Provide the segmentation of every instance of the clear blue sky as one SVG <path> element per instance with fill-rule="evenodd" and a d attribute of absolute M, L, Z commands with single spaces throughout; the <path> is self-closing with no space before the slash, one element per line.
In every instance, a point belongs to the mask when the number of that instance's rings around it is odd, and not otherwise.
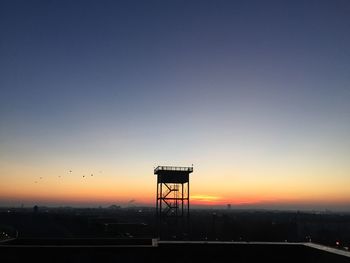
<path fill-rule="evenodd" d="M 213 195 L 226 200 L 234 200 L 239 189 L 219 186 L 212 190 L 213 171 L 217 171 L 219 179 L 234 185 L 240 181 L 253 197 L 258 186 L 283 188 L 291 182 L 296 182 L 291 197 L 300 194 L 305 200 L 321 202 L 321 196 L 342 201 L 350 199 L 350 178 L 350 24 L 350 1 L 96 1 L 5 1 L 0 1 L 0 135 L 1 183 L 11 186 L 3 199 L 10 200 L 20 192 L 30 192 L 30 184 L 17 189 L 14 183 L 25 178 L 29 182 L 36 174 L 59 173 L 71 167 L 82 170 L 88 165 L 92 170 L 110 168 L 111 177 L 124 180 L 126 186 L 132 183 L 125 178 L 142 181 L 151 174 L 153 166 L 159 164 L 195 164 L 202 179 L 198 184 L 197 195 Z M 312 196 L 305 194 L 316 179 L 324 182 Z M 259 174 L 268 173 L 274 183 L 266 186 Z M 287 197 L 276 192 L 273 198 L 282 202 Z M 134 174 L 129 170 L 130 165 L 137 166 Z M 256 184 L 256 188 L 248 188 L 249 183 Z M 118 174 L 118 168 L 123 167 L 123 173 Z M 248 195 L 241 198 L 256 200 Z M 61 200 L 58 193 L 55 200 Z"/>

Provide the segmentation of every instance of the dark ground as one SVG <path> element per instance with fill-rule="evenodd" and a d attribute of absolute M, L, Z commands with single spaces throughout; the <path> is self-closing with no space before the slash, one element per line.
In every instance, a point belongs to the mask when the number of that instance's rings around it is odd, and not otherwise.
<path fill-rule="evenodd" d="M 190 236 L 185 239 L 198 240 L 246 241 L 306 242 L 310 241 L 336 247 L 350 247 L 350 213 L 317 213 L 270 211 L 238 210 L 216 210 L 192 209 L 190 220 Z M 153 208 L 138 207 L 130 208 L 116 208 L 112 209 L 102 208 L 81 209 L 75 208 L 50 208 L 40 207 L 36 213 L 33 209 L 7 208 L 0 209 L 0 230 L 6 231 L 10 235 L 17 230 L 20 238 L 41 238 L 104 237 L 154 237 L 155 229 L 155 212 Z M 165 234 L 166 239 L 174 239 L 173 235 Z"/>
<path fill-rule="evenodd" d="M 66 244 L 89 245 L 86 238 L 98 238 L 103 244 L 113 244 L 112 238 L 120 238 L 125 243 L 129 242 L 141 245 L 146 239 L 149 245 L 150 238 L 155 237 L 155 222 L 154 209 L 150 208 L 79 209 L 67 208 L 47 208 L 41 207 L 36 211 L 30 209 L 8 208 L 0 210 L 0 238 L 14 237 L 18 235 L 17 244 L 27 245 L 34 244 L 31 240 L 42 240 L 46 245 L 51 242 L 47 240 L 61 240 L 57 247 L 22 247 L 0 246 L 3 262 L 18 262 L 29 259 L 33 259 L 37 261 L 66 262 L 80 261 L 93 262 L 101 260 L 105 262 L 114 261 L 120 259 L 124 262 L 145 262 L 150 260 L 154 262 L 227 262 L 227 257 L 237 262 L 254 262 L 268 260 L 268 262 L 350 262 L 349 258 L 339 256 L 300 245 L 271 245 L 241 244 L 228 245 L 202 244 L 162 244 L 158 247 L 143 247 L 129 248 L 92 246 L 88 248 L 84 247 L 59 247 Z M 232 241 L 306 242 L 310 241 L 345 250 L 349 248 L 350 241 L 350 214 L 342 213 L 313 213 L 269 211 L 228 210 L 191 210 L 190 236 L 178 232 L 176 238 L 174 233 L 164 233 L 164 239 L 172 239 Z"/>
<path fill-rule="evenodd" d="M 161 245 L 158 247 L 136 247 L 132 248 L 128 247 L 124 248 L 116 247 L 92 247 L 86 248 L 82 247 L 42 248 L 18 248 L 14 247 L 8 248 L 0 247 L 2 262 L 104 262 L 179 262 L 183 263 L 190 262 L 276 262 L 313 262 L 322 263 L 327 262 L 338 263 L 349 262 L 349 258 L 338 256 L 333 254 L 302 246 L 280 245 L 198 245 L 189 244 L 191 245 Z"/>

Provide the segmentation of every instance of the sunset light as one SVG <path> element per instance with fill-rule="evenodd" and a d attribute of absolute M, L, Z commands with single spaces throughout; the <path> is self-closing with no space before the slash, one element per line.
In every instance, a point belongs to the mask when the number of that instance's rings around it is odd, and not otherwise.
<path fill-rule="evenodd" d="M 0 18 L 9 27 L 2 31 L 1 60 L 2 77 L 0 81 L 1 92 L 0 165 L 0 205 L 40 205 L 107 206 L 113 204 L 128 205 L 129 200 L 134 200 L 133 205 L 155 206 L 155 177 L 152 169 L 159 164 L 196 167 L 191 177 L 191 199 L 198 205 L 253 207 L 348 210 L 350 201 L 350 142 L 348 48 L 348 17 L 339 14 L 337 10 L 346 10 L 334 4 L 331 9 L 321 6 L 289 8 L 276 2 L 271 9 L 258 2 L 254 5 L 227 2 L 216 5 L 207 1 L 200 9 L 195 2 L 187 5 L 172 3 L 170 8 L 163 3 L 155 6 L 145 4 L 109 3 L 107 8 L 97 2 L 81 6 L 74 2 L 48 4 L 44 2 L 37 8 L 24 1 L 22 5 L 9 5 Z"/>

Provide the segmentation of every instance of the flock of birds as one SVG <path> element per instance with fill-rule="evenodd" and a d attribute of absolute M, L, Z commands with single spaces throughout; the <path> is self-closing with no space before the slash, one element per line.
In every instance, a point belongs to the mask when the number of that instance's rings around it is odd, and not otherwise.
<path fill-rule="evenodd" d="M 43 179 L 43 177 L 39 177 L 39 180 L 34 181 L 34 183 L 38 183 L 39 181 Z M 89 177 L 86 175 L 82 175 L 82 179 L 83 178 L 85 179 Z M 74 172 L 71 170 L 68 171 L 69 175 L 70 174 Z M 91 172 L 90 177 L 92 177 L 95 175 L 92 173 Z M 60 178 L 63 176 L 59 175 L 58 178 Z M 99 171 L 99 173 L 102 173 L 102 171 Z"/>

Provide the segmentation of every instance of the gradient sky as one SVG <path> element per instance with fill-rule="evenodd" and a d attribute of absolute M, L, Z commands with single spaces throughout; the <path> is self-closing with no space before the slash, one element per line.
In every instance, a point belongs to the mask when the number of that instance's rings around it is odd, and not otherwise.
<path fill-rule="evenodd" d="M 350 1 L 339 1 L 216 1 L 27 1 L 5 0 L 0 3 L 0 205 L 40 204 L 59 205 L 94 205 L 125 204 L 133 198 L 136 204 L 154 204 L 156 184 L 153 168 L 158 165 L 195 166 L 191 177 L 192 203 L 219 205 L 232 203 L 232 207 L 249 207 L 311 209 L 350 209 Z"/>

